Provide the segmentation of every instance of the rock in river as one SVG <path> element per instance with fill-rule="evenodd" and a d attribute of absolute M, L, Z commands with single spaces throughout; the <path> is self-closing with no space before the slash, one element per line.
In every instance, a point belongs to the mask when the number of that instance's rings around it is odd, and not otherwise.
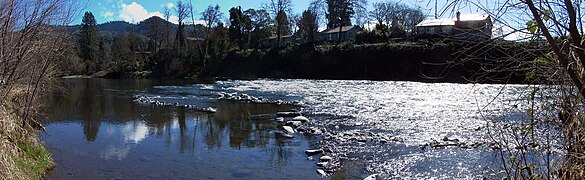
<path fill-rule="evenodd" d="M 332 159 L 332 157 L 328 156 L 321 156 L 320 159 L 320 161 L 331 161 Z"/>
<path fill-rule="evenodd" d="M 319 175 L 323 177 L 327 175 L 325 171 L 322 169 L 318 169 L 317 172 Z"/>
<path fill-rule="evenodd" d="M 309 119 L 303 116 L 297 116 L 293 118 L 293 121 L 299 121 L 303 123 L 305 123 L 309 121 Z"/>
<path fill-rule="evenodd" d="M 295 127 L 297 127 L 303 124 L 301 123 L 303 122 L 297 121 L 289 121 L 285 124 L 287 125 Z"/>
<path fill-rule="evenodd" d="M 283 130 L 284 129 L 286 133 L 290 134 L 295 132 L 293 128 L 289 126 L 283 126 Z"/>
<path fill-rule="evenodd" d="M 316 149 L 312 150 L 307 150 L 304 152 L 308 155 L 313 155 L 322 153 L 324 151 L 321 149 Z"/>

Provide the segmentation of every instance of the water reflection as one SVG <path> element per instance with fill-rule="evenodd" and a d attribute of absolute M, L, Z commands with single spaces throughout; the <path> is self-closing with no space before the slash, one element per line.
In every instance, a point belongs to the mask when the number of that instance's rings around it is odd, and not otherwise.
<path fill-rule="evenodd" d="M 50 177 L 57 179 L 130 177 L 132 178 L 173 177 L 177 176 L 228 179 L 237 177 L 256 178 L 262 179 L 284 174 L 294 177 L 316 178 L 312 163 L 305 160 L 303 152 L 309 143 L 301 138 L 290 141 L 277 141 L 271 131 L 279 127 L 266 117 L 255 115 L 264 114 L 272 114 L 278 111 L 287 111 L 298 107 L 283 105 L 260 104 L 218 101 L 213 104 L 219 111 L 214 114 L 208 114 L 182 107 L 141 105 L 133 102 L 134 95 L 156 90 L 155 86 L 169 82 L 138 80 L 134 81 L 124 80 L 101 80 L 65 80 L 63 86 L 64 91 L 48 98 L 46 111 L 50 118 L 45 120 L 47 131 L 42 137 L 53 153 L 57 166 Z M 177 171 L 177 167 L 190 167 L 190 171 Z M 81 128 L 84 134 L 73 134 Z M 285 171 L 284 168 L 294 168 L 294 172 Z M 187 84 L 190 82 L 178 82 L 178 84 Z M 75 137 L 84 136 L 83 140 Z"/>

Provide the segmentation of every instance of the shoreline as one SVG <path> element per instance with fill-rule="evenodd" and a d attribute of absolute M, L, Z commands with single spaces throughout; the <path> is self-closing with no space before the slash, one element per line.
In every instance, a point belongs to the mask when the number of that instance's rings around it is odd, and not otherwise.
<path fill-rule="evenodd" d="M 51 169 L 55 167 L 51 154 L 46 146 L 38 139 L 39 133 L 38 131 L 29 126 L 23 128 L 16 122 L 22 119 L 10 111 L 5 107 L 0 107 L 0 119 L 2 122 L 1 145 L 1 154 L 2 158 L 0 160 L 2 166 L 0 170 L 0 177 L 11 179 L 42 179 L 46 177 Z"/>

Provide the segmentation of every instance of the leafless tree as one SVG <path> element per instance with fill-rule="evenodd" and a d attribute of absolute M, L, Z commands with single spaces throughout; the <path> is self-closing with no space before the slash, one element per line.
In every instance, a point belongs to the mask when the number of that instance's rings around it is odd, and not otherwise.
<path fill-rule="evenodd" d="M 190 11 L 191 9 L 189 5 L 180 0 L 179 2 L 178 0 L 175 10 L 175 12 L 177 16 L 179 25 L 177 31 L 176 39 L 178 42 L 180 47 L 183 47 L 185 43 L 185 22 L 184 22 L 186 18 L 190 15 Z"/>
<path fill-rule="evenodd" d="M 528 179 L 540 178 L 583 179 L 585 175 L 585 72 L 584 14 L 580 13 L 585 9 L 582 0 L 533 0 L 511 1 L 497 1 L 491 4 L 468 0 L 456 0 L 445 5 L 440 14 L 459 11 L 460 5 L 472 5 L 489 14 L 494 22 L 497 33 L 496 39 L 489 40 L 461 53 L 473 58 L 468 58 L 485 67 L 490 67 L 488 71 L 514 71 L 526 73 L 526 80 L 536 80 L 527 96 L 529 104 L 536 104 L 535 96 L 541 95 L 546 101 L 538 108 L 529 105 L 525 110 L 530 119 L 515 126 L 498 127 L 492 128 L 491 136 L 501 149 L 502 167 L 505 176 L 515 179 L 519 178 Z M 482 52 L 505 48 L 508 44 L 513 44 L 517 53 L 507 54 L 502 50 L 506 57 L 491 60 L 488 56 L 478 57 L 486 54 Z M 553 149 L 550 142 L 555 140 L 564 144 L 561 155 L 551 156 Z M 502 39 L 507 36 L 524 42 L 507 42 Z"/>
<path fill-rule="evenodd" d="M 39 94 L 49 87 L 55 71 L 55 66 L 65 55 L 66 50 L 64 49 L 69 42 L 65 34 L 59 31 L 59 27 L 69 24 L 73 17 L 77 15 L 77 2 L 65 0 L 4 0 L 0 2 L 0 106 L 8 106 L 20 114 L 25 121 L 21 125 L 30 125 L 34 122 L 32 114 L 37 106 Z"/>
<path fill-rule="evenodd" d="M 170 37 L 171 31 L 169 25 L 170 25 L 169 22 L 172 10 L 166 6 L 164 6 L 162 10 L 163 11 L 163 15 L 166 21 L 165 23 L 166 31 L 165 29 L 166 44 L 170 44 Z"/>
<path fill-rule="evenodd" d="M 283 34 L 282 33 L 285 28 L 284 26 L 288 25 L 290 23 L 284 18 L 280 18 L 278 17 L 286 16 L 286 14 L 291 14 L 292 4 L 290 0 L 270 0 L 262 5 L 264 9 L 266 9 L 271 13 L 274 18 L 276 26 L 276 31 L 277 47 L 280 47 L 280 41 Z"/>

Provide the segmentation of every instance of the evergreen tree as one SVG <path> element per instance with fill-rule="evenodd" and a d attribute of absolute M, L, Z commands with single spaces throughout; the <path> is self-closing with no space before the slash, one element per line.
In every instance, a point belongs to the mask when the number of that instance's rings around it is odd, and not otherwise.
<path fill-rule="evenodd" d="M 304 39 L 310 42 L 314 41 L 314 37 L 318 30 L 318 26 L 317 21 L 316 14 L 309 10 L 305 10 L 302 14 L 302 16 L 298 23 L 298 29 L 299 27 L 298 33 L 302 39 Z"/>
<path fill-rule="evenodd" d="M 347 26 L 351 26 L 351 17 L 354 15 L 353 4 L 351 0 L 327 0 L 328 10 L 328 14 L 327 12 L 326 16 L 328 20 L 327 28 L 331 28 Z"/>
<path fill-rule="evenodd" d="M 277 18 L 276 23 L 277 21 L 277 32 L 276 32 L 279 39 L 281 39 L 279 38 L 286 35 L 290 35 L 292 30 L 291 29 L 288 16 L 287 15 L 285 11 L 279 11 L 276 18 Z"/>
<path fill-rule="evenodd" d="M 244 48 L 244 44 L 247 42 L 244 38 L 245 34 L 246 34 L 250 32 L 252 28 L 251 21 L 250 17 L 246 15 L 241 11 L 241 7 L 237 6 L 239 7 L 234 7 L 229 10 L 230 15 L 229 22 L 230 20 L 229 32 L 229 36 L 232 40 L 237 42 L 237 43 L 240 47 Z"/>
<path fill-rule="evenodd" d="M 98 70 L 101 65 L 98 60 L 99 60 L 100 50 L 103 50 L 103 44 L 99 29 L 97 27 L 97 23 L 94 16 L 91 12 L 85 12 L 83 17 L 82 22 L 78 35 L 78 39 L 79 55 L 84 61 L 86 67 L 85 68 L 86 73 L 92 73 Z"/>

